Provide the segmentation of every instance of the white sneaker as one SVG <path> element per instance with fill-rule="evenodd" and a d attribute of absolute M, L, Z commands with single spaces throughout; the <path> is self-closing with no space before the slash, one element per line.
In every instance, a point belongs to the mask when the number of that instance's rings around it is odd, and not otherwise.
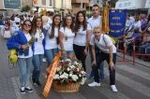
<path fill-rule="evenodd" d="M 118 92 L 118 91 L 115 85 L 111 85 L 110 87 L 113 92 Z"/>
<path fill-rule="evenodd" d="M 101 86 L 101 83 L 93 82 L 89 84 L 88 85 L 88 86 L 93 87 L 97 86 Z"/>
<path fill-rule="evenodd" d="M 43 57 L 42 62 L 47 62 L 46 58 L 44 58 Z"/>

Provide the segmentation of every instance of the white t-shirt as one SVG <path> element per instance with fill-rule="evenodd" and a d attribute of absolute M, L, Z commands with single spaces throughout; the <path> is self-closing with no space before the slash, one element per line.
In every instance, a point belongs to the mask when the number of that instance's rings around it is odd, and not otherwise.
<path fill-rule="evenodd" d="M 52 20 L 49 16 L 48 19 L 48 24 L 52 24 Z"/>
<path fill-rule="evenodd" d="M 139 20 L 140 21 L 135 21 L 134 25 L 134 29 L 139 28 L 141 28 L 141 21 Z"/>
<path fill-rule="evenodd" d="M 34 55 L 40 54 L 44 54 L 44 48 L 43 43 L 44 35 L 41 31 L 37 30 L 34 36 L 36 36 L 34 37 L 38 39 L 36 40 L 38 41 L 34 42 Z M 41 33 L 41 34 L 40 35 L 40 33 Z"/>
<path fill-rule="evenodd" d="M 104 34 L 103 33 L 100 37 L 100 39 L 98 42 L 97 38 L 96 40 L 93 34 L 90 41 L 91 46 L 92 45 L 95 45 L 95 43 L 97 47 L 101 49 L 101 51 L 105 53 L 109 53 L 109 46 L 112 46 L 112 50 L 114 50 L 111 52 L 116 53 L 116 48 L 114 44 L 112 42 L 109 36 Z"/>
<path fill-rule="evenodd" d="M 50 28 L 50 24 L 48 23 L 47 23 L 43 25 L 43 28 L 47 30 Z"/>
<path fill-rule="evenodd" d="M 87 25 L 87 29 L 83 30 L 83 26 L 82 25 L 76 34 L 75 38 L 74 39 L 74 44 L 78 45 L 79 46 L 86 46 L 86 38 L 87 30 L 91 30 L 91 27 L 88 23 Z"/>
<path fill-rule="evenodd" d="M 94 28 L 95 27 L 103 25 L 102 24 L 102 16 L 99 15 L 97 18 L 94 18 L 92 15 L 92 17 L 88 19 L 88 22 L 92 28 L 92 32 Z"/>
<path fill-rule="evenodd" d="M 19 17 L 15 17 L 14 20 L 17 24 L 17 22 L 20 23 L 20 18 Z"/>
<path fill-rule="evenodd" d="M 54 38 L 50 38 L 51 30 L 51 29 L 50 27 L 46 35 L 46 43 L 45 48 L 46 50 L 58 48 L 57 42 L 58 32 L 58 27 L 55 27 L 54 30 Z"/>
<path fill-rule="evenodd" d="M 73 51 L 73 44 L 75 33 L 72 32 L 72 30 L 65 27 L 66 28 L 62 27 L 60 29 L 60 33 L 61 31 L 64 35 L 63 42 L 65 52 L 66 51 Z M 60 46 L 59 47 L 60 49 Z"/>
<path fill-rule="evenodd" d="M 29 53 L 26 57 L 23 53 L 23 55 L 18 55 L 18 58 L 29 58 L 33 56 L 33 52 L 31 48 L 31 45 L 29 48 Z M 24 34 L 28 42 L 31 38 L 31 35 L 28 33 L 26 34 Z"/>

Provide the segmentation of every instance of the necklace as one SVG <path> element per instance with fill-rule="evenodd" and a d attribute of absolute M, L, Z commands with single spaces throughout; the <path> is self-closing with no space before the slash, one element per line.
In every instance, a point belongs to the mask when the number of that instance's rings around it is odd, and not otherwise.
<path fill-rule="evenodd" d="M 39 33 L 40 38 L 42 38 L 42 30 L 40 28 Z"/>

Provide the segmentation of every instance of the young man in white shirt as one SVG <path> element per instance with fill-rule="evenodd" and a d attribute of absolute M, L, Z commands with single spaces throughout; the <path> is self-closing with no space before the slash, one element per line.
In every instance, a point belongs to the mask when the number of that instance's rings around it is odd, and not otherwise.
<path fill-rule="evenodd" d="M 93 31 L 94 27 L 98 27 L 97 26 L 101 27 L 102 23 L 102 16 L 100 16 L 100 9 L 99 5 L 95 4 L 94 4 L 92 8 L 92 14 L 93 16 L 92 17 L 88 19 L 88 23 L 89 23 L 92 29 L 92 31 L 91 36 L 93 33 Z M 99 67 L 100 69 L 100 78 L 103 82 L 104 78 L 104 72 L 103 67 L 104 63 L 102 62 Z M 92 71 L 89 78 L 91 78 L 93 75 Z M 99 51 L 96 47 L 96 51 L 98 54 Z M 91 54 L 91 58 L 92 60 L 92 56 Z M 91 51 L 90 50 L 90 52 L 91 52 Z"/>
<path fill-rule="evenodd" d="M 102 33 L 104 32 L 102 32 L 100 27 L 95 27 L 94 30 L 94 35 L 92 35 L 90 43 L 92 47 L 91 49 L 92 51 L 93 60 L 92 65 L 92 69 L 94 73 L 94 82 L 93 82 L 87 85 L 91 87 L 100 86 L 101 84 L 99 80 L 98 68 L 99 68 L 98 66 L 104 61 L 106 60 L 109 66 L 110 83 L 110 87 L 113 92 L 118 92 L 118 91 L 115 85 L 115 65 L 114 65 L 116 62 L 116 48 L 114 44 L 112 42 L 109 36 L 104 34 Z M 96 56 L 95 47 L 96 45 L 100 50 L 101 52 L 97 55 Z M 100 59 L 98 60 L 98 62 L 96 58 Z"/>

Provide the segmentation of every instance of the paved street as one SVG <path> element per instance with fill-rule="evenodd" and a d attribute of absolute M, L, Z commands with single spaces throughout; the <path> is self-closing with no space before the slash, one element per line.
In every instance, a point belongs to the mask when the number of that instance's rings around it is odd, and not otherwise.
<path fill-rule="evenodd" d="M 80 91 L 76 93 L 59 93 L 55 92 L 53 88 L 51 89 L 49 97 L 47 99 L 95 99 L 150 99 L 150 62 L 146 62 L 137 59 L 138 64 L 137 62 L 134 67 L 131 62 L 117 62 L 116 69 L 116 85 L 119 91 L 118 93 L 113 93 L 109 88 L 109 80 L 107 66 L 105 66 L 105 79 L 101 86 L 92 88 L 88 87 L 87 84 L 93 80 L 87 79 L 86 84 L 80 87 Z M 43 87 L 39 88 L 33 85 L 34 91 L 32 94 L 29 94 L 21 95 L 19 91 L 19 72 L 18 67 L 14 67 L 9 64 L 7 59 L 8 55 L 8 51 L 5 46 L 6 40 L 4 40 L 0 37 L 0 85 L 0 99 L 44 99 L 41 94 Z M 45 72 L 46 66 L 44 63 L 42 69 L 41 81 L 43 86 L 44 86 L 45 80 Z M 87 60 L 88 73 L 89 75 L 90 67 L 90 62 L 88 58 Z M 118 56 L 118 60 L 122 59 Z M 130 58 L 132 57 L 127 57 Z"/>

